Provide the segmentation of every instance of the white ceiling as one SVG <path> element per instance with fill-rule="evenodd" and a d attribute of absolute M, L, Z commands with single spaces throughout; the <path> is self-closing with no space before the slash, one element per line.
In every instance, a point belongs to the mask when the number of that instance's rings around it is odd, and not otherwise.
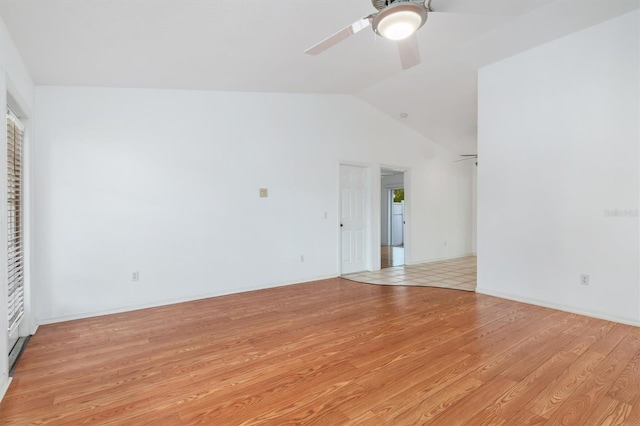
<path fill-rule="evenodd" d="M 368 28 L 318 56 L 304 55 L 304 50 L 341 28 L 375 11 L 368 0 L 0 0 L 0 12 L 36 84 L 45 85 L 98 86 L 245 91 L 353 94 L 444 146 L 458 153 L 476 152 L 476 72 L 477 68 L 640 7 L 639 0 L 432 0 L 433 10 L 463 11 L 467 13 L 432 13 L 418 35 L 423 63 L 411 69 L 402 71 L 394 43 L 377 37 Z"/>

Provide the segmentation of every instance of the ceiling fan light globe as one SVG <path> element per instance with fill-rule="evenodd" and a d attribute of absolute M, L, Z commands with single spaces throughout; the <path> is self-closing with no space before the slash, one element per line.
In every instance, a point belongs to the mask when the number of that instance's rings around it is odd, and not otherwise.
<path fill-rule="evenodd" d="M 383 37 L 392 40 L 401 40 L 407 38 L 417 30 L 421 25 L 422 21 L 420 15 L 411 11 L 399 11 L 381 19 L 377 27 L 378 33 Z"/>
<path fill-rule="evenodd" d="M 418 30 L 426 22 L 427 16 L 427 9 L 423 4 L 406 1 L 404 2 L 394 3 L 379 12 L 373 19 L 372 25 L 375 32 L 382 37 L 392 40 L 401 40 L 410 36 Z"/>

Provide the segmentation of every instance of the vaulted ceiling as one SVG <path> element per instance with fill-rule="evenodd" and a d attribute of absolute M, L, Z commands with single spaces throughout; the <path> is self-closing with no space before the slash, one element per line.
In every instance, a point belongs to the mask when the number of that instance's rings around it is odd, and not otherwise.
<path fill-rule="evenodd" d="M 375 11 L 368 0 L 0 0 L 0 12 L 36 84 L 44 85 L 96 86 L 307 93 L 336 93 L 353 94 L 440 144 L 458 153 L 476 152 L 476 77 L 478 68 L 640 7 L 639 0 L 432 0 L 428 21 L 418 33 L 422 64 L 402 71 L 394 42 L 379 38 L 368 28 L 317 56 L 304 55 L 304 50 L 336 31 Z"/>

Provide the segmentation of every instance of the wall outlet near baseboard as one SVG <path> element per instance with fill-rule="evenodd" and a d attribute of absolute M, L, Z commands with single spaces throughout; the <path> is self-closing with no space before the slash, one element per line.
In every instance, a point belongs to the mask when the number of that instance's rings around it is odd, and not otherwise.
<path fill-rule="evenodd" d="M 139 281 L 139 271 L 133 271 L 131 275 L 131 281 Z"/>
<path fill-rule="evenodd" d="M 301 255 L 300 258 L 300 262 L 302 262 L 302 264 L 305 260 L 304 255 Z"/>
<path fill-rule="evenodd" d="M 587 274 L 581 274 L 580 277 L 580 284 L 583 285 L 589 285 L 590 281 L 589 279 L 589 275 Z"/>

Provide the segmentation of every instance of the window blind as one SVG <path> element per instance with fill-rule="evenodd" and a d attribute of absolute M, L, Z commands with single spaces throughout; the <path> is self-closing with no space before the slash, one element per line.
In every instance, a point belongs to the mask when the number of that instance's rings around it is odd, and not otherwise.
<path fill-rule="evenodd" d="M 22 207 L 23 200 L 22 185 L 23 167 L 22 169 L 23 139 L 24 131 L 20 123 L 14 115 L 9 112 L 7 116 L 7 239 L 8 273 L 8 322 L 9 334 L 17 328 L 24 314 L 24 271 L 23 238 Z"/>

